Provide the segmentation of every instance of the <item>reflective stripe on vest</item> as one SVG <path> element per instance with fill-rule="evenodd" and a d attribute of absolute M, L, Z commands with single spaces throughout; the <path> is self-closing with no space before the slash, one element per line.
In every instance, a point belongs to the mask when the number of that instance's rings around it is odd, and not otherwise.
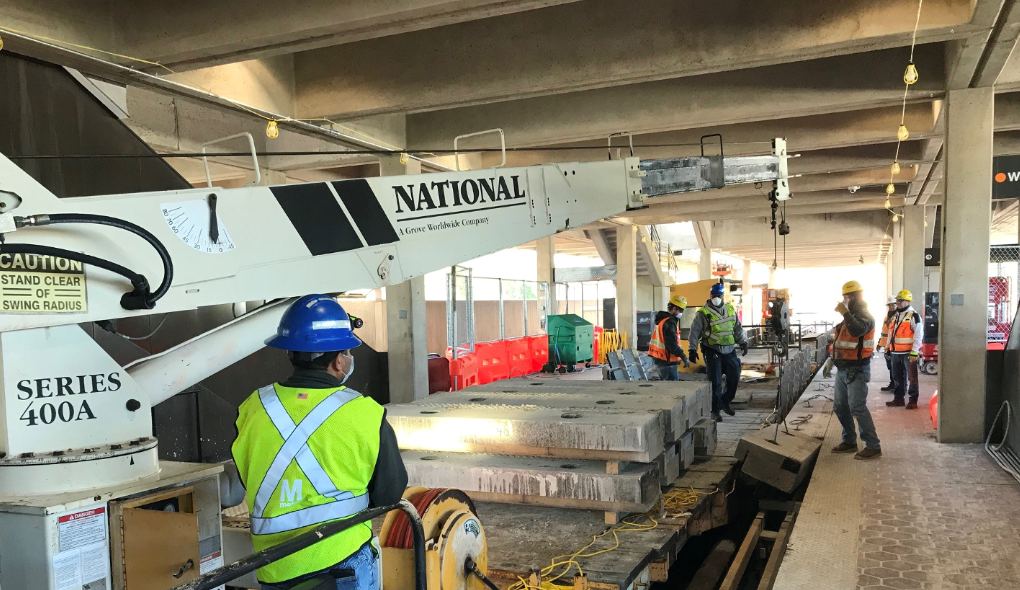
<path fill-rule="evenodd" d="M 875 343 L 874 336 L 875 331 L 874 327 L 861 337 L 855 337 L 851 335 L 842 322 L 838 327 L 833 345 L 832 353 L 834 360 L 842 360 L 846 361 L 863 360 L 871 357 L 873 353 Z"/>
<path fill-rule="evenodd" d="M 270 419 L 282 436 L 284 443 L 273 460 L 257 491 L 251 516 L 252 533 L 258 535 L 273 534 L 337 519 L 347 518 L 369 506 L 368 493 L 357 496 L 348 491 L 339 491 L 308 447 L 308 440 L 325 421 L 348 402 L 358 398 L 360 394 L 340 389 L 321 401 L 299 424 L 295 424 L 278 398 L 275 386 L 271 385 L 259 390 L 260 400 Z M 265 517 L 266 508 L 292 460 L 295 461 L 313 486 L 320 495 L 333 498 L 331 502 L 272 517 Z"/>
<path fill-rule="evenodd" d="M 887 316 L 883 322 L 880 337 L 878 344 L 881 347 L 885 348 L 887 345 L 890 325 L 892 318 Z"/>
<path fill-rule="evenodd" d="M 721 317 L 713 310 L 704 305 L 700 311 L 708 317 L 710 330 L 708 337 L 708 344 L 725 346 L 735 344 L 734 332 L 736 319 L 735 311 L 730 304 L 726 304 L 724 309 L 727 315 Z"/>
<path fill-rule="evenodd" d="M 910 352 L 913 348 L 915 333 L 915 327 L 913 321 L 916 312 L 910 310 L 910 313 L 904 315 L 904 317 L 898 321 L 894 321 L 890 329 L 891 342 L 890 346 L 890 350 L 895 353 L 901 353 Z M 897 320 L 899 315 L 897 313 Z"/>
<path fill-rule="evenodd" d="M 680 360 L 680 357 L 674 355 L 667 350 L 664 343 L 664 324 L 671 318 L 667 318 L 658 323 L 649 342 L 649 347 L 648 352 L 650 356 L 668 362 L 674 362 Z M 680 337 L 679 324 L 677 323 L 676 342 L 679 347 Z"/>

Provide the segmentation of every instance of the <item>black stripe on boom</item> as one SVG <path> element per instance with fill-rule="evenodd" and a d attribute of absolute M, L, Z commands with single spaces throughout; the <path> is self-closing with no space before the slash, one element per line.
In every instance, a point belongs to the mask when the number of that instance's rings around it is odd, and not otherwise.
<path fill-rule="evenodd" d="M 337 181 L 332 182 L 334 188 L 353 219 L 360 229 L 362 235 L 370 247 L 399 241 L 398 236 L 366 179 L 353 179 L 355 180 Z"/>
<path fill-rule="evenodd" d="M 313 256 L 353 250 L 364 246 L 329 187 L 325 183 L 272 186 L 272 192 Z"/>

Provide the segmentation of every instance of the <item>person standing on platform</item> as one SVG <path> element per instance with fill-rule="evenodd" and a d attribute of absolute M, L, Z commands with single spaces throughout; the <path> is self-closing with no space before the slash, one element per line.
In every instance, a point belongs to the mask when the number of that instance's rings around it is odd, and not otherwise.
<path fill-rule="evenodd" d="M 667 305 L 667 312 L 659 312 L 655 318 L 656 326 L 649 344 L 648 352 L 658 369 L 660 380 L 667 381 L 679 381 L 677 364 L 682 362 L 686 368 L 691 365 L 680 344 L 681 338 L 680 333 L 679 320 L 687 306 L 686 298 L 675 294 L 670 299 Z"/>
<path fill-rule="evenodd" d="M 857 281 L 848 281 L 842 288 L 843 299 L 834 309 L 843 316 L 843 321 L 835 326 L 832 353 L 823 370 L 823 377 L 831 377 L 833 364 L 838 369 L 835 381 L 833 410 L 843 427 L 842 442 L 831 450 L 836 453 L 856 452 L 855 459 L 872 459 L 881 456 L 881 448 L 872 417 L 867 406 L 868 384 L 870 380 L 870 365 L 875 346 L 875 321 L 862 297 L 863 289 Z M 858 451 L 854 419 L 866 448 Z"/>
<path fill-rule="evenodd" d="M 722 421 L 720 411 L 725 411 L 730 417 L 736 414 L 729 404 L 734 400 L 740 377 L 741 363 L 735 352 L 736 346 L 740 346 L 743 355 L 747 355 L 748 345 L 741 324 L 737 317 L 733 306 L 722 299 L 725 288 L 722 283 L 716 283 L 711 286 L 710 297 L 699 310 L 690 329 L 688 357 L 693 361 L 698 361 L 698 343 L 705 356 L 705 361 L 713 391 L 712 418 L 718 422 Z M 722 378 L 724 374 L 726 379 L 726 387 L 723 391 Z"/>
<path fill-rule="evenodd" d="M 906 409 L 916 409 L 919 395 L 918 374 L 919 353 L 923 337 L 923 322 L 921 316 L 912 307 L 912 293 L 907 290 L 901 290 L 896 297 L 896 313 L 890 325 L 888 347 L 892 354 L 892 373 L 894 385 L 894 399 L 886 404 L 891 407 L 906 407 Z M 905 401 L 905 396 L 909 396 L 909 402 Z"/>

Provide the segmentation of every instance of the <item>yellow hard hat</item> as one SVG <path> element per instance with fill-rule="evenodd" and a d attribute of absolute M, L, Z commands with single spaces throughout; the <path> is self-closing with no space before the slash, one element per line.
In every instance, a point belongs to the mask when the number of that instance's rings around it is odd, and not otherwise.
<path fill-rule="evenodd" d="M 913 299 L 912 294 L 909 290 L 904 289 L 898 292 L 896 296 L 896 300 L 903 300 L 912 302 Z"/>
<path fill-rule="evenodd" d="M 669 303 L 677 307 L 682 308 L 687 308 L 687 301 L 685 297 L 678 295 L 674 295 L 669 298 Z"/>
<path fill-rule="evenodd" d="M 852 280 L 843 285 L 842 290 L 842 294 L 845 295 L 850 293 L 863 291 L 863 289 L 859 282 Z"/>

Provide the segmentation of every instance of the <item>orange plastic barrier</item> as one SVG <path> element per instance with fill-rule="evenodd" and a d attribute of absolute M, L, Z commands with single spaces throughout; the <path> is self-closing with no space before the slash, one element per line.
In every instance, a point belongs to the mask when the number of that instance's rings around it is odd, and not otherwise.
<path fill-rule="evenodd" d="M 530 342 L 529 345 L 532 363 L 531 368 L 531 372 L 538 372 L 542 370 L 543 366 L 549 362 L 549 353 L 548 336 L 544 335 L 534 336 L 529 338 Z"/>
<path fill-rule="evenodd" d="M 603 331 L 603 328 L 599 326 L 595 326 L 594 329 L 593 356 L 593 364 L 598 364 L 600 357 L 600 346 L 599 346 L 601 335 Z"/>
<path fill-rule="evenodd" d="M 475 354 L 469 352 L 465 349 L 458 350 L 458 359 L 452 359 L 452 349 L 448 347 L 446 357 L 451 360 L 449 364 L 450 378 L 450 385 L 452 390 L 459 390 L 470 386 L 479 384 L 478 379 L 478 362 Z"/>
<path fill-rule="evenodd" d="M 510 368 L 506 342 L 501 340 L 476 344 L 476 355 L 478 359 L 478 384 L 485 384 L 508 378 L 510 374 Z"/>
<path fill-rule="evenodd" d="M 509 375 L 511 378 L 516 377 L 522 377 L 532 372 L 532 362 L 530 344 L 530 339 L 526 337 L 506 340 L 509 364 Z"/>
<path fill-rule="evenodd" d="M 938 391 L 936 391 L 931 399 L 929 403 L 929 410 L 930 416 L 932 423 L 933 429 L 938 429 Z"/>

